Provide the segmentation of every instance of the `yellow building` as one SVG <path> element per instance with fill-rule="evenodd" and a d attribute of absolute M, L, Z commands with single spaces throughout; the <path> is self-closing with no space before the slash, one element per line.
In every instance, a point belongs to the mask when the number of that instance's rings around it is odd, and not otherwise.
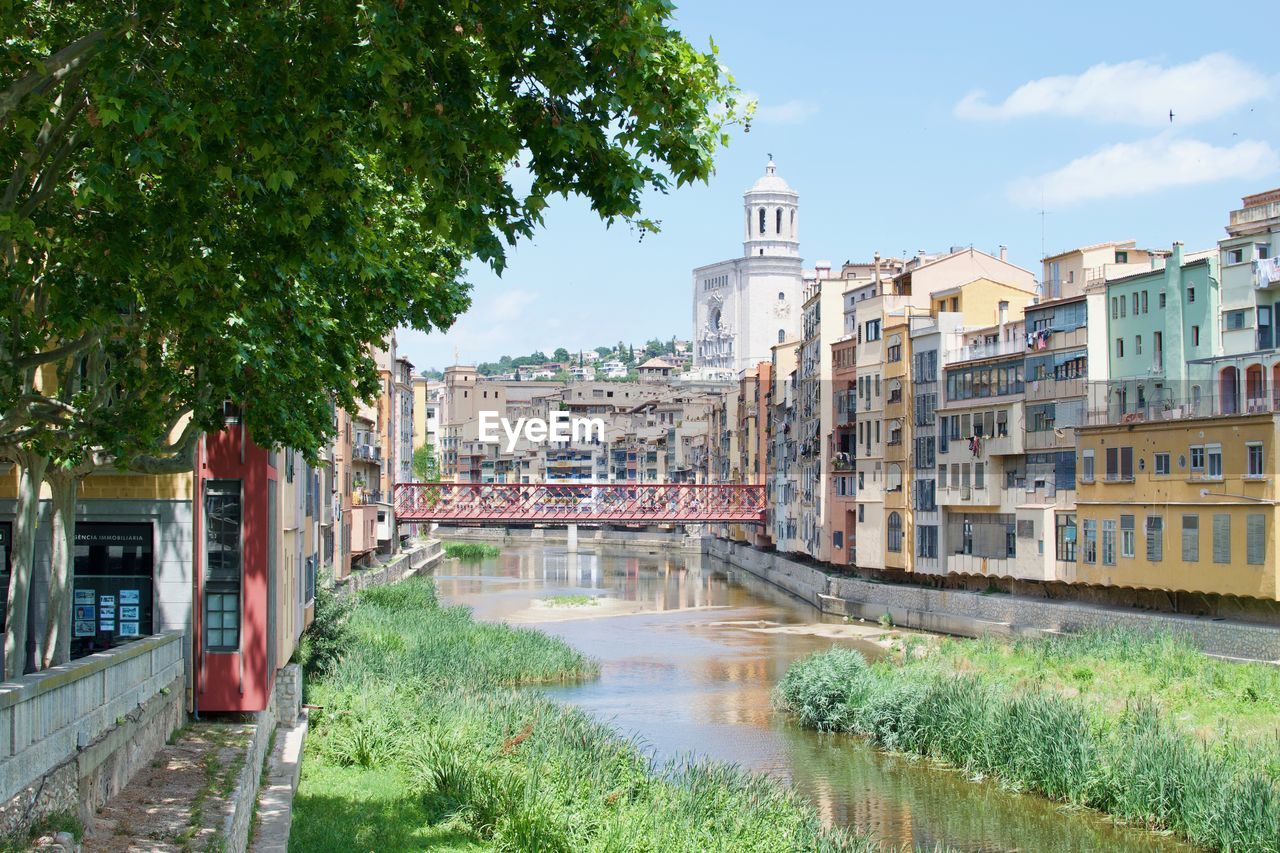
<path fill-rule="evenodd" d="M 1075 537 L 1074 561 L 1067 561 L 1063 580 L 1088 584 L 1235 596 L 1280 601 L 1276 569 L 1277 451 L 1280 423 L 1272 413 L 1250 415 L 1166 420 L 1118 425 L 1083 426 L 1078 431 L 1077 529 L 1065 538 Z"/>

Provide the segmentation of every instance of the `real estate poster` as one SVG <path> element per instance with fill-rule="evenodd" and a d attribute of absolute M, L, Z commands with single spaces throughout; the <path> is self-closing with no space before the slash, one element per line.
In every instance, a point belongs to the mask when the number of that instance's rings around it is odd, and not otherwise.
<path fill-rule="evenodd" d="M 99 630 L 104 633 L 115 633 L 115 619 L 100 619 L 99 624 Z"/>
<path fill-rule="evenodd" d="M 120 621 L 119 635 L 123 637 L 135 637 L 139 636 L 139 623 L 135 621 Z"/>
<path fill-rule="evenodd" d="M 122 604 L 119 609 L 119 620 L 132 620 L 137 621 L 139 618 L 139 605 L 126 605 Z M 122 625 L 122 633 L 124 633 Z"/>
<path fill-rule="evenodd" d="M 122 589 L 119 593 L 119 600 L 121 605 L 135 605 L 140 604 L 140 591 L 136 589 Z"/>
<path fill-rule="evenodd" d="M 91 602 L 88 604 L 77 604 L 75 607 L 75 613 L 74 617 L 76 621 L 91 620 L 95 619 L 94 612 L 94 608 Z"/>
<path fill-rule="evenodd" d="M 94 602 L 94 589 L 76 589 L 74 593 L 74 603 L 78 605 L 86 604 L 91 606 Z"/>
<path fill-rule="evenodd" d="M 74 621 L 74 636 L 79 637 L 91 637 L 95 635 L 96 631 L 95 623 L 92 619 L 86 620 L 80 620 L 78 619 Z"/>

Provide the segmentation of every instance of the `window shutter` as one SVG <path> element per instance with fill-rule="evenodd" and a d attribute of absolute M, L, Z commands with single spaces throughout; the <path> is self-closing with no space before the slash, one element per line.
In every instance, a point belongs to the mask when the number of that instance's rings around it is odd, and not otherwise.
<path fill-rule="evenodd" d="M 1198 562 L 1198 515 L 1184 515 L 1182 521 L 1182 561 L 1187 562 Z"/>
<path fill-rule="evenodd" d="M 1148 516 L 1146 520 L 1147 550 L 1147 559 L 1151 562 L 1158 562 L 1162 560 L 1162 547 L 1163 519 L 1158 516 Z"/>
<path fill-rule="evenodd" d="M 1230 564 L 1230 515 L 1223 513 L 1215 513 L 1213 517 L 1213 559 L 1214 563 Z"/>
<path fill-rule="evenodd" d="M 1247 562 L 1251 565 L 1263 565 L 1265 561 L 1266 516 L 1262 514 L 1248 514 L 1247 519 Z"/>

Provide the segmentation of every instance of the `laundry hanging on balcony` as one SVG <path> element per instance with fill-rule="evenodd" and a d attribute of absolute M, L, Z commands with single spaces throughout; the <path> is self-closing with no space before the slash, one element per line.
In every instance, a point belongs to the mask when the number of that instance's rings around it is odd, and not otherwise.
<path fill-rule="evenodd" d="M 1272 258 L 1259 258 L 1254 260 L 1254 266 L 1257 277 L 1257 287 L 1268 287 L 1273 283 L 1280 282 L 1280 259 Z"/>
<path fill-rule="evenodd" d="M 969 448 L 973 456 L 976 457 L 980 455 L 981 439 L 979 436 L 975 435 L 969 439 Z"/>

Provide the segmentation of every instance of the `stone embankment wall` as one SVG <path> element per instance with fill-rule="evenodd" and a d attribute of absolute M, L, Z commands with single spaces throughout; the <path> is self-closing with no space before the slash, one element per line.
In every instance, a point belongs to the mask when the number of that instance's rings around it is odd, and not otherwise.
<path fill-rule="evenodd" d="M 183 634 L 176 631 L 153 636 L 0 685 L 0 836 L 18 835 L 45 816 L 62 812 L 78 813 L 84 820 L 127 784 L 138 769 L 148 763 L 185 720 Z"/>
<path fill-rule="evenodd" d="M 891 584 L 834 575 L 815 567 L 740 543 L 709 537 L 703 540 L 705 552 L 778 586 L 826 613 L 875 621 L 888 614 L 895 625 L 962 636 L 1017 635 L 1078 631 L 1091 628 L 1120 627 L 1148 630 L 1163 630 L 1188 636 L 1205 652 L 1228 657 L 1280 662 L 1280 629 L 1258 624 L 1120 608 L 1092 603 L 1028 598 L 1015 595 L 925 588 L 904 584 Z"/>
<path fill-rule="evenodd" d="M 393 583 L 418 572 L 435 566 L 443 557 L 443 547 L 439 539 L 429 539 L 403 551 L 378 568 L 356 570 L 337 584 L 336 588 L 339 595 L 349 595 L 371 586 Z"/>

